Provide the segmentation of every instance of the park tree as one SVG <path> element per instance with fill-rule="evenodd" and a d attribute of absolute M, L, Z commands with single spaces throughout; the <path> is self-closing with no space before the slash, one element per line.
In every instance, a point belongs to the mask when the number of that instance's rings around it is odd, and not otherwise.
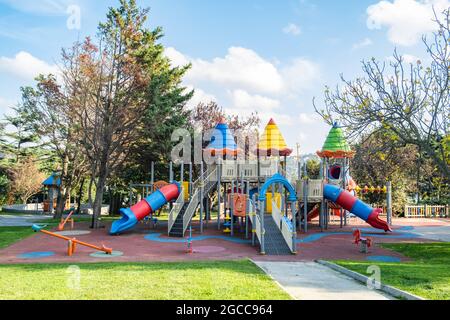
<path fill-rule="evenodd" d="M 119 8 L 110 8 L 105 22 L 100 24 L 96 43 L 88 39 L 80 46 L 81 52 L 72 55 L 78 56 L 85 85 L 80 86 L 84 96 L 83 102 L 77 112 L 77 116 L 80 120 L 82 136 L 81 140 L 89 162 L 91 176 L 95 178 L 95 196 L 93 202 L 94 214 L 92 228 L 97 226 L 108 178 L 116 176 L 130 158 L 131 153 L 150 140 L 155 147 L 159 147 L 156 140 L 161 136 L 158 126 L 176 126 L 179 119 L 174 119 L 171 109 L 177 111 L 183 107 L 183 88 L 178 88 L 184 68 L 170 69 L 170 61 L 163 55 L 164 47 L 158 42 L 162 36 L 161 28 L 150 30 L 145 27 L 148 10 L 139 8 L 134 0 L 121 0 Z M 157 113 L 160 106 L 163 112 Z M 166 135 L 163 140 L 169 139 Z"/>
<path fill-rule="evenodd" d="M 450 180 L 450 162 L 448 150 L 448 140 L 450 125 L 450 10 L 446 10 L 442 15 L 435 14 L 435 20 L 438 30 L 434 33 L 431 41 L 425 35 L 422 40 L 430 62 L 418 61 L 414 63 L 406 63 L 403 57 L 395 51 L 392 59 L 389 63 L 377 61 L 374 57 L 369 61 L 363 61 L 362 65 L 365 76 L 352 80 L 347 80 L 341 75 L 343 85 L 334 90 L 327 87 L 325 91 L 325 108 L 320 108 L 314 103 L 317 112 L 329 123 L 337 121 L 345 128 L 351 138 L 363 136 L 367 138 L 381 130 L 390 134 L 392 139 L 382 140 L 386 145 L 394 142 L 398 145 L 403 146 L 412 145 L 418 147 L 418 152 L 431 159 L 446 180 Z"/>
<path fill-rule="evenodd" d="M 394 213 L 398 214 L 402 212 L 405 204 L 409 201 L 409 195 L 414 194 L 418 192 L 418 184 L 417 179 L 422 179 L 422 176 L 417 177 L 415 172 L 418 172 L 417 161 L 418 148 L 414 145 L 401 145 L 397 144 L 397 139 L 387 130 L 378 130 L 376 133 L 368 135 L 351 147 L 356 152 L 355 156 L 351 161 L 351 173 L 352 177 L 361 188 L 368 186 L 385 186 L 388 181 L 392 182 L 393 204 Z M 385 194 L 371 193 L 366 195 L 360 194 L 365 200 L 371 203 L 381 204 L 385 204 Z"/>
<path fill-rule="evenodd" d="M 79 107 L 80 94 L 76 76 L 72 75 L 76 72 L 76 66 L 68 67 L 64 64 L 60 72 L 59 79 L 54 75 L 41 75 L 36 79 L 37 83 L 36 88 L 28 87 L 22 89 L 22 107 L 32 114 L 31 121 L 37 134 L 41 137 L 43 146 L 48 148 L 47 152 L 56 163 L 55 169 L 60 172 L 61 182 L 57 197 L 57 204 L 54 218 L 60 218 L 65 208 L 65 204 L 73 187 L 79 182 L 86 170 L 86 159 L 84 151 L 80 143 L 80 126 L 76 111 Z M 65 50 L 63 52 L 63 64 L 67 63 Z"/>
<path fill-rule="evenodd" d="M 8 155 L 7 159 L 10 166 L 13 166 L 19 162 L 22 158 L 26 158 L 34 154 L 35 154 L 39 140 L 39 136 L 34 129 L 33 120 L 33 113 L 22 105 L 20 104 L 13 108 L 13 115 L 7 116 L 5 118 L 5 125 L 9 126 L 9 130 L 4 133 L 3 148 L 3 152 Z"/>
<path fill-rule="evenodd" d="M 40 191 L 42 187 L 42 182 L 45 178 L 45 174 L 40 170 L 37 162 L 35 158 L 31 156 L 21 159 L 14 168 L 10 170 L 11 178 L 11 191 L 14 195 L 20 199 L 23 204 L 26 204 L 30 197 L 31 197 Z"/>

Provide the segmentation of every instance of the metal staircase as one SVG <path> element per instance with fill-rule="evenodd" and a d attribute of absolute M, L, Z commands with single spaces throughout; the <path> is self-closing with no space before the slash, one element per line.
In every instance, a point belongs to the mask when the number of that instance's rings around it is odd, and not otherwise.
<path fill-rule="evenodd" d="M 184 200 L 184 192 L 182 192 L 176 201 L 169 215 L 168 230 L 169 236 L 178 237 L 183 237 L 200 203 L 211 191 L 217 183 L 217 166 L 211 166 L 208 171 L 207 171 L 192 184 L 192 195 L 187 203 Z"/>
<path fill-rule="evenodd" d="M 172 226 L 169 230 L 169 236 L 172 237 L 183 237 L 183 219 L 185 211 L 188 206 L 189 203 L 187 202 L 188 203 L 184 203 L 175 220 Z"/>

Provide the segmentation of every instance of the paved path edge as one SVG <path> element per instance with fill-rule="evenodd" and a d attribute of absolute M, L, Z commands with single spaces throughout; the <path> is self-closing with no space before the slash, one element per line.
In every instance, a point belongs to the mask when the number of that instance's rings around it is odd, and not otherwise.
<path fill-rule="evenodd" d="M 322 265 L 339 272 L 356 280 L 365 284 L 366 284 L 369 279 L 368 277 L 331 262 L 322 260 L 315 260 L 315 262 Z M 426 299 L 391 286 L 381 283 L 380 290 L 394 297 L 401 298 L 408 300 L 426 300 Z"/>
<path fill-rule="evenodd" d="M 288 294 L 288 295 L 291 299 L 292 300 L 298 300 L 285 289 L 270 273 L 266 272 L 266 270 L 256 263 L 253 259 L 249 258 L 248 260 L 258 267 L 261 271 L 265 274 L 273 281 L 277 284 L 279 288 L 281 288 L 284 292 Z"/>

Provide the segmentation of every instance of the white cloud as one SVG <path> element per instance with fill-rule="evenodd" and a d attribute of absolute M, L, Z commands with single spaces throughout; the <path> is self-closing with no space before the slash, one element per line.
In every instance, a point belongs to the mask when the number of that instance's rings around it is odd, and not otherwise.
<path fill-rule="evenodd" d="M 185 80 L 190 83 L 194 83 L 199 81 L 208 82 L 213 82 L 217 84 L 224 85 L 236 89 L 240 88 L 253 91 L 265 93 L 273 93 L 280 92 L 283 88 L 283 80 L 276 67 L 270 62 L 260 56 L 252 50 L 240 47 L 230 47 L 225 57 L 217 57 L 209 61 L 201 59 L 192 59 L 184 55 L 173 48 L 166 49 L 166 55 L 173 60 L 173 66 L 186 64 L 189 60 L 192 64 L 192 68 L 185 77 Z"/>
<path fill-rule="evenodd" d="M 172 47 L 167 47 L 169 48 L 165 48 L 165 56 L 171 60 L 171 65 L 174 67 L 178 67 L 186 65 L 190 63 L 189 59 L 184 55 L 183 54 Z"/>
<path fill-rule="evenodd" d="M 217 98 L 212 94 L 207 93 L 203 90 L 199 88 L 195 88 L 191 86 L 187 86 L 187 90 L 189 91 L 194 90 L 194 94 L 190 101 L 189 101 L 187 105 L 189 108 L 193 108 L 197 106 L 200 103 L 208 103 L 212 101 L 217 101 Z"/>
<path fill-rule="evenodd" d="M 51 65 L 46 62 L 35 57 L 27 52 L 21 51 L 12 58 L 2 56 L 0 59 L 0 72 L 9 74 L 24 80 L 32 80 L 40 74 L 47 74 L 51 73 L 57 75 L 59 72 L 57 65 Z"/>
<path fill-rule="evenodd" d="M 36 14 L 41 15 L 62 15 L 66 14 L 67 9 L 71 4 L 75 4 L 73 0 L 38 0 L 40 1 L 32 0 L 0 0 L 0 2 L 5 4 L 16 10 L 28 13 Z"/>
<path fill-rule="evenodd" d="M 366 38 L 361 41 L 357 43 L 354 44 L 352 48 L 355 50 L 370 46 L 374 43 L 373 42 L 370 38 Z"/>
<path fill-rule="evenodd" d="M 245 91 L 240 89 L 234 90 L 230 93 L 232 103 L 234 108 L 241 109 L 249 109 L 257 111 L 269 111 L 278 108 L 280 105 L 280 101 L 259 95 L 252 95 Z"/>
<path fill-rule="evenodd" d="M 297 25 L 293 23 L 291 23 L 282 29 L 285 34 L 291 34 L 289 35 L 297 36 L 301 34 L 301 28 Z"/>
<path fill-rule="evenodd" d="M 302 58 L 294 59 L 292 63 L 286 67 L 282 69 L 281 73 L 282 73 L 286 88 L 291 92 L 295 94 L 301 91 L 313 88 L 321 78 L 321 71 L 319 65 L 309 60 Z"/>
<path fill-rule="evenodd" d="M 0 97 L 0 117 L 4 116 L 6 114 L 12 110 L 12 107 L 14 107 L 17 105 L 17 101 L 11 99 L 7 99 L 2 97 Z"/>
<path fill-rule="evenodd" d="M 321 121 L 321 120 L 320 116 L 314 113 L 312 114 L 304 113 L 300 113 L 298 117 L 298 119 L 299 123 L 304 124 L 311 124 L 316 123 Z"/>
<path fill-rule="evenodd" d="M 421 36 L 437 29 L 436 24 L 433 20 L 434 18 L 433 7 L 438 15 L 445 9 L 450 7 L 450 0 L 398 0 L 388 1 L 384 0 L 368 7 L 367 12 L 368 16 L 367 25 L 369 29 L 380 29 L 384 27 L 388 27 L 388 37 L 391 42 L 397 45 L 408 46 L 414 45 L 420 40 Z"/>
<path fill-rule="evenodd" d="M 305 58 L 297 58 L 286 64 L 277 63 L 266 60 L 252 50 L 240 47 L 230 47 L 225 57 L 216 57 L 209 61 L 201 59 L 190 58 L 173 48 L 167 48 L 165 52 L 166 56 L 172 61 L 172 66 L 179 66 L 192 63 L 192 67 L 188 72 L 184 80 L 189 84 L 193 84 L 197 87 L 207 84 L 211 84 L 230 90 L 242 90 L 252 93 L 265 95 L 296 94 L 303 90 L 313 88 L 317 81 L 321 79 L 321 71 L 319 65 Z"/>

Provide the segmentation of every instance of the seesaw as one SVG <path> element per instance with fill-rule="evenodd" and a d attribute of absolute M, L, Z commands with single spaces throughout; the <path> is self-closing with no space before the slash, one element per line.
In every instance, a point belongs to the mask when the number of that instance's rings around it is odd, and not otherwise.
<path fill-rule="evenodd" d="M 112 249 L 107 247 L 102 244 L 102 246 L 101 247 L 97 246 L 78 240 L 75 238 L 71 238 L 64 236 L 45 230 L 43 229 L 47 226 L 45 225 L 41 225 L 33 224 L 32 229 L 36 232 L 41 232 L 50 236 L 58 238 L 64 240 L 68 241 L 68 256 L 72 256 L 75 251 L 76 247 L 77 244 L 91 248 L 95 249 L 96 250 L 105 252 L 107 254 L 112 254 Z"/>
<path fill-rule="evenodd" d="M 70 217 L 73 215 L 74 211 L 72 210 L 69 214 L 65 220 L 62 217 L 60 222 L 57 228 L 58 231 L 63 231 L 66 224 L 69 220 L 71 223 L 71 229 L 75 228 L 74 227 L 74 219 Z"/>

